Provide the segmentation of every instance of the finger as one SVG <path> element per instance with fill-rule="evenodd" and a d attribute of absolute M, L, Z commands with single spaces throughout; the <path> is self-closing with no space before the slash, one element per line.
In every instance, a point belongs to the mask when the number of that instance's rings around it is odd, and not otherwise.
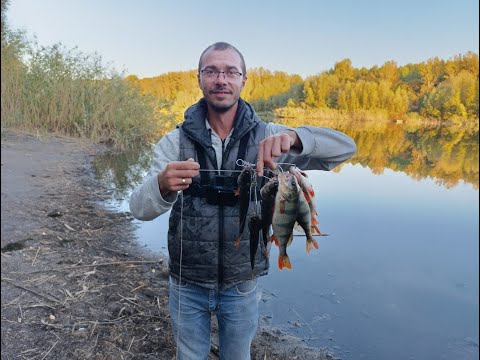
<path fill-rule="evenodd" d="M 179 178 L 179 184 L 177 184 L 181 187 L 185 187 L 188 188 L 189 185 L 193 182 L 191 178 L 185 177 L 181 178 Z"/>
<path fill-rule="evenodd" d="M 291 146 L 291 139 L 289 135 L 287 134 L 286 134 L 282 136 L 281 149 L 283 154 L 289 151 Z"/>
<path fill-rule="evenodd" d="M 199 175 L 199 170 L 175 169 L 177 170 L 173 171 L 169 174 L 171 178 L 175 179 L 176 180 L 184 178 L 192 179 L 191 178 Z"/>
<path fill-rule="evenodd" d="M 171 165 L 175 167 L 173 168 L 180 170 L 180 169 L 191 170 L 197 170 L 200 168 L 200 164 L 196 162 L 192 159 L 188 159 L 190 160 L 173 162 L 168 165 Z"/>
<path fill-rule="evenodd" d="M 263 158 L 264 148 L 263 150 L 263 145 L 261 142 L 259 145 L 258 151 L 256 168 L 258 176 L 262 176 L 263 174 L 264 163 Z"/>
<path fill-rule="evenodd" d="M 266 142 L 265 140 L 264 147 L 263 160 L 266 166 L 275 171 L 276 165 L 273 158 L 272 159 L 272 154 L 273 140 L 268 138 Z"/>
<path fill-rule="evenodd" d="M 273 141 L 271 153 L 272 156 L 277 157 L 281 155 L 282 155 L 282 138 L 284 137 L 277 137 L 273 139 Z"/>

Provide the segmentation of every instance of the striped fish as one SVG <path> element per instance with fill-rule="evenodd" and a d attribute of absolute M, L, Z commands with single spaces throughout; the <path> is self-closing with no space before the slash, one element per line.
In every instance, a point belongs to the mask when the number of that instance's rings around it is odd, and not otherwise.
<path fill-rule="evenodd" d="M 296 221 L 301 226 L 305 233 L 306 237 L 306 252 L 310 252 L 314 246 L 318 250 L 318 244 L 316 240 L 312 237 L 311 230 L 311 221 L 312 217 L 311 214 L 311 210 L 306 198 L 301 191 L 299 194 L 299 204 L 297 216 Z"/>
<path fill-rule="evenodd" d="M 299 197 L 301 190 L 295 177 L 290 173 L 286 172 L 278 173 L 278 190 L 275 199 L 274 214 L 273 212 L 272 225 L 273 231 L 272 240 L 278 245 L 279 249 L 278 265 L 279 269 L 288 268 L 286 269 L 291 269 L 291 264 L 285 248 L 291 243 L 293 235 L 293 228 L 295 224 L 299 207 Z"/>
<path fill-rule="evenodd" d="M 315 207 L 315 198 L 314 200 L 315 195 L 313 187 L 307 180 L 307 174 L 303 171 L 293 166 L 289 168 L 289 172 L 293 174 L 296 178 L 298 183 L 309 206 L 310 210 L 311 217 L 310 224 L 310 232 L 319 234 L 317 235 L 322 235 L 318 227 L 319 223 L 316 217 L 318 214 Z M 308 244 L 307 245 L 307 251 L 309 251 Z M 316 242 L 312 243 L 315 244 Z"/>

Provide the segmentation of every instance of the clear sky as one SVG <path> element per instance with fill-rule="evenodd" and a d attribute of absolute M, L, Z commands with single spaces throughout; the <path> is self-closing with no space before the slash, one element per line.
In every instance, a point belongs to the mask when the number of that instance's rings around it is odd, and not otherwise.
<path fill-rule="evenodd" d="M 254 0 L 230 1 L 208 0 L 11 0 L 6 19 L 12 29 L 25 29 L 29 35 L 36 35 L 41 46 L 60 42 L 70 48 L 76 46 L 85 53 L 97 53 L 119 70 L 142 77 L 150 77 L 171 71 L 191 70 L 197 67 L 199 55 L 209 45 L 218 41 L 226 41 L 237 47 L 244 55 L 248 68 L 259 67 L 307 76 L 317 74 L 334 66 L 335 62 L 349 57 L 354 67 L 371 67 L 392 59 L 400 65 L 425 61 L 435 56 L 445 59 L 470 51 L 479 54 L 479 0 Z"/>

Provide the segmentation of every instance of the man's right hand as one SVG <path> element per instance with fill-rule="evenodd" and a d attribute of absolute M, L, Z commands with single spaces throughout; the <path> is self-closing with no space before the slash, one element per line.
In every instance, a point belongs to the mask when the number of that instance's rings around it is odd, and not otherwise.
<path fill-rule="evenodd" d="M 177 161 L 171 162 L 157 175 L 157 179 L 161 195 L 164 197 L 170 192 L 175 192 L 187 189 L 192 182 L 192 177 L 199 175 L 200 165 L 191 158 L 186 161 Z"/>

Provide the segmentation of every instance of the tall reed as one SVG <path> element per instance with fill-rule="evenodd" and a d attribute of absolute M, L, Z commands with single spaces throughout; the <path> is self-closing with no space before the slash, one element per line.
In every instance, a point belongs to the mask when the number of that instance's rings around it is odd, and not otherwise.
<path fill-rule="evenodd" d="M 113 143 L 117 148 L 124 149 L 130 147 L 135 143 L 152 136 L 158 126 L 154 100 L 150 97 L 141 95 L 138 89 L 126 81 L 121 74 L 103 63 L 99 55 L 86 55 L 76 49 L 67 49 L 60 44 L 49 47 L 42 47 L 30 41 L 20 56 L 13 54 L 4 54 L 2 50 L 1 105 L 2 127 L 18 127 L 31 130 L 43 130 L 90 138 L 95 141 Z"/>

